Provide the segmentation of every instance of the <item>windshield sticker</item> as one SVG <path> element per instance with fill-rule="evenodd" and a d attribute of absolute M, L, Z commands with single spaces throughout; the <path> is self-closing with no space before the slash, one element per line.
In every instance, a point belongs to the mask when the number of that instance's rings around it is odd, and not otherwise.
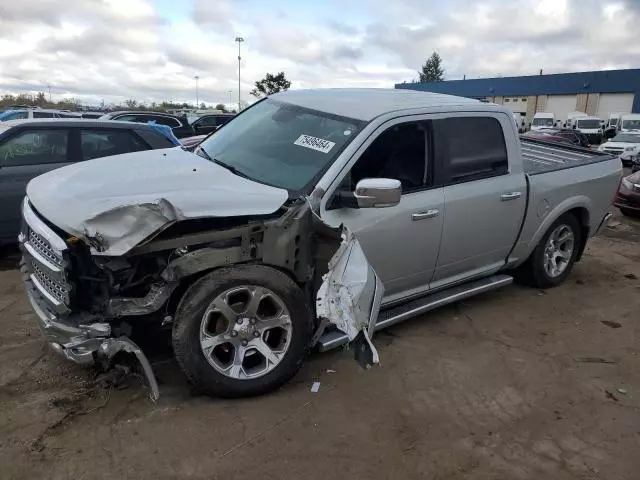
<path fill-rule="evenodd" d="M 296 145 L 301 146 L 315 150 L 327 154 L 335 145 L 335 143 L 330 141 L 315 137 L 303 134 L 293 143 Z"/>

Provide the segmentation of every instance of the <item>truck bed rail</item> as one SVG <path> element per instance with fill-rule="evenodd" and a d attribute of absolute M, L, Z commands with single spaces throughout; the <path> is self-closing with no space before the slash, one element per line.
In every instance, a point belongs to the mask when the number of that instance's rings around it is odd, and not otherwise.
<path fill-rule="evenodd" d="M 596 163 L 613 159 L 612 155 L 566 144 L 559 143 L 521 137 L 521 148 L 525 173 L 533 175 L 559 170 L 576 167 L 582 165 Z"/>

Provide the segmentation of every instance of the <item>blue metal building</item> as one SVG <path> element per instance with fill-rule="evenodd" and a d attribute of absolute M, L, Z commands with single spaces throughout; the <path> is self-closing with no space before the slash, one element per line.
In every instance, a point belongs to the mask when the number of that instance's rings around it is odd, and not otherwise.
<path fill-rule="evenodd" d="M 571 111 L 581 111 L 592 115 L 607 116 L 611 113 L 640 113 L 640 69 L 628 69 L 528 76 L 489 78 L 462 80 L 453 80 L 429 83 L 404 83 L 394 85 L 399 89 L 410 89 L 434 92 L 488 100 L 507 106 L 530 117 L 537 111 L 552 111 L 561 117 Z"/>

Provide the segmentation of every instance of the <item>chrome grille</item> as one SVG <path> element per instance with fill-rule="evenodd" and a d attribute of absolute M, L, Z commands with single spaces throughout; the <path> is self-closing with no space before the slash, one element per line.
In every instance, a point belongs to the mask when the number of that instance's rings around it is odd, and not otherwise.
<path fill-rule="evenodd" d="M 616 155 L 623 153 L 624 150 L 621 148 L 603 148 L 604 152 L 609 153 Z"/>
<path fill-rule="evenodd" d="M 62 266 L 62 260 L 60 257 L 43 237 L 34 231 L 30 229 L 28 238 L 29 243 L 37 252 L 57 266 Z"/>
<path fill-rule="evenodd" d="M 64 303 L 68 303 L 68 296 L 69 292 L 66 284 L 56 280 L 47 274 L 45 270 L 41 268 L 37 261 L 31 259 L 31 267 L 30 269 L 32 274 L 35 278 L 50 295 L 60 302 Z"/>

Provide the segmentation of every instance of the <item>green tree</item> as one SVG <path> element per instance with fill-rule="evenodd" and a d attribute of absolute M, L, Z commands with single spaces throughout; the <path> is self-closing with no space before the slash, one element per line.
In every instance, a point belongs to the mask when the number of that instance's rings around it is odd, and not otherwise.
<path fill-rule="evenodd" d="M 259 98 L 289 89 L 291 85 L 290 81 L 286 79 L 284 72 L 280 72 L 274 75 L 267 73 L 264 79 L 255 82 L 255 88 L 249 93 L 253 96 Z"/>
<path fill-rule="evenodd" d="M 137 106 L 137 101 L 134 99 L 129 99 L 124 102 L 127 108 L 128 109 L 132 110 L 136 108 Z"/>
<path fill-rule="evenodd" d="M 433 54 L 427 59 L 425 63 L 418 72 L 419 76 L 419 82 L 423 83 L 430 82 L 439 82 L 444 80 L 444 70 L 442 67 L 442 59 L 437 52 L 433 52 Z"/>
<path fill-rule="evenodd" d="M 218 110 L 223 111 L 221 112 L 226 112 L 226 106 L 224 104 L 220 103 L 218 103 L 217 105 L 216 103 L 215 109 Z"/>
<path fill-rule="evenodd" d="M 205 103 L 203 101 L 202 103 L 201 101 L 200 106 L 199 108 L 201 109 L 205 109 L 207 108 Z"/>

